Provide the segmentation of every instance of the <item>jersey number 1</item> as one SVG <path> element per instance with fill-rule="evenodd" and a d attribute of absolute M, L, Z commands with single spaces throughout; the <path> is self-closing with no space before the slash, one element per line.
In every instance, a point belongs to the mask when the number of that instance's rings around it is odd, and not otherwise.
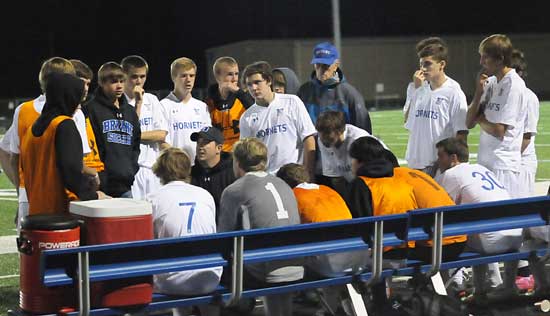
<path fill-rule="evenodd" d="M 277 209 L 277 218 L 280 219 L 287 219 L 289 218 L 288 213 L 284 208 L 284 206 L 281 198 L 279 194 L 274 185 L 270 182 L 269 182 L 265 185 L 265 189 L 269 191 L 273 196 L 276 203 Z"/>
<path fill-rule="evenodd" d="M 180 201 L 179 206 L 188 207 L 190 207 L 187 224 L 187 233 L 191 233 L 192 220 L 196 204 L 196 202 L 181 202 Z"/>

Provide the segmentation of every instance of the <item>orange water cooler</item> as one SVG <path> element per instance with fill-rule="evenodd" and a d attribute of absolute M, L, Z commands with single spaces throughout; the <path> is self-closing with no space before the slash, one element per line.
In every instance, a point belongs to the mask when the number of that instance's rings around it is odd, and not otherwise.
<path fill-rule="evenodd" d="M 82 245 L 92 245 L 153 239 L 152 208 L 150 202 L 123 198 L 116 198 L 105 200 L 79 201 L 70 203 L 70 213 L 84 222 L 82 226 L 81 241 Z M 92 307 L 117 307 L 143 305 L 151 302 L 153 289 L 151 276 L 95 282 L 90 285 Z"/>

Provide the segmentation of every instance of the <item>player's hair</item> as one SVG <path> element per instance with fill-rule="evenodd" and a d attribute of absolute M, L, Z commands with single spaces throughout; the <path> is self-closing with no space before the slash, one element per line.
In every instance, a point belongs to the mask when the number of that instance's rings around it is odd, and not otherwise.
<path fill-rule="evenodd" d="M 451 137 L 440 141 L 436 144 L 436 148 L 441 148 L 449 155 L 453 155 L 453 154 L 457 156 L 458 161 L 463 162 L 469 162 L 469 151 L 467 143 L 463 140 L 455 137 Z"/>
<path fill-rule="evenodd" d="M 149 69 L 148 65 L 146 61 L 143 57 L 136 55 L 131 55 L 123 58 L 121 62 L 121 66 L 122 66 L 124 72 L 127 73 L 132 69 L 130 68 L 141 68 L 145 67 L 146 69 L 146 73 L 148 73 L 148 69 Z"/>
<path fill-rule="evenodd" d="M 439 44 L 443 46 L 447 47 L 447 45 L 445 41 L 442 38 L 438 37 L 429 37 L 419 41 L 416 45 L 415 48 L 417 54 L 425 47 L 429 45 L 435 44 Z"/>
<path fill-rule="evenodd" d="M 504 66 L 509 67 L 511 66 L 511 59 L 512 55 L 513 47 L 511 40 L 505 35 L 501 34 L 494 34 L 489 36 L 482 40 L 479 46 L 479 53 L 484 53 L 493 59 L 498 60 L 502 60 Z"/>
<path fill-rule="evenodd" d="M 241 169 L 242 169 L 246 172 L 255 171 L 264 171 L 267 165 L 267 148 L 264 143 L 259 140 L 255 138 L 249 137 L 251 138 L 245 138 L 235 143 L 233 147 L 233 157 L 238 163 Z"/>
<path fill-rule="evenodd" d="M 75 69 L 75 73 L 77 77 L 84 78 L 91 81 L 93 80 L 94 76 L 92 69 L 86 64 L 80 60 L 76 59 L 70 59 L 70 61 L 73 65 Z"/>
<path fill-rule="evenodd" d="M 171 64 L 170 68 L 171 78 L 174 80 L 180 70 L 186 71 L 192 69 L 193 69 L 197 70 L 197 66 L 193 60 L 189 58 L 185 57 L 181 57 L 179 58 L 174 60 Z"/>
<path fill-rule="evenodd" d="M 345 114 L 340 111 L 326 111 L 321 113 L 318 117 L 315 125 L 316 129 L 319 133 L 329 133 L 334 131 L 342 134 L 345 130 L 346 124 Z"/>
<path fill-rule="evenodd" d="M 55 72 L 58 73 L 66 73 L 75 75 L 75 69 L 72 63 L 68 60 L 64 58 L 60 57 L 53 57 L 43 62 L 39 74 L 39 82 L 42 92 L 46 92 L 45 91 L 47 84 L 47 79 L 48 75 Z"/>
<path fill-rule="evenodd" d="M 527 78 L 527 68 L 528 64 L 522 51 L 518 49 L 514 49 L 512 52 L 511 65 L 511 67 L 515 69 L 519 76 L 523 79 Z"/>
<path fill-rule="evenodd" d="M 103 64 L 98 71 L 98 81 L 101 83 L 113 82 L 114 81 L 123 80 L 127 77 L 123 70 L 121 65 L 115 62 L 111 61 Z"/>
<path fill-rule="evenodd" d="M 189 182 L 190 178 L 191 165 L 189 155 L 183 150 L 176 147 L 171 147 L 164 150 L 157 159 L 152 168 L 153 173 L 158 177 L 159 177 L 162 184 L 167 184 L 173 181 L 182 181 Z"/>
<path fill-rule="evenodd" d="M 213 65 L 213 72 L 215 76 L 219 75 L 221 70 L 222 65 L 223 66 L 233 66 L 238 65 L 237 61 L 232 57 L 228 56 L 223 56 L 216 59 Z"/>
<path fill-rule="evenodd" d="M 434 60 L 439 61 L 444 61 L 448 62 L 448 51 L 447 47 L 440 44 L 432 44 L 425 46 L 422 50 L 418 52 L 418 57 L 421 58 L 432 57 Z"/>
<path fill-rule="evenodd" d="M 353 142 L 350 148 L 349 153 L 350 157 L 356 159 L 360 162 L 367 163 L 376 159 L 387 159 L 387 155 L 386 150 L 380 142 L 376 139 L 372 137 L 368 136 L 364 136 L 357 139 Z"/>
<path fill-rule="evenodd" d="M 256 74 L 260 74 L 264 80 L 269 81 L 271 84 L 272 80 L 272 68 L 268 62 L 264 61 L 260 61 L 253 63 L 246 66 L 243 73 L 243 80 L 245 80 L 249 77 Z"/>
<path fill-rule="evenodd" d="M 310 181 L 309 175 L 304 166 L 299 164 L 293 163 L 288 163 L 281 167 L 278 171 L 276 175 L 278 177 L 285 181 L 291 188 L 293 188 L 302 183 Z"/>

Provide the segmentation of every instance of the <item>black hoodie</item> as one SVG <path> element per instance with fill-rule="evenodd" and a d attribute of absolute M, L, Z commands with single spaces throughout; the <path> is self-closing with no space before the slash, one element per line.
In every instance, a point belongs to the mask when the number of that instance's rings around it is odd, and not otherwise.
<path fill-rule="evenodd" d="M 349 192 L 346 201 L 354 219 L 355 218 L 360 217 L 373 216 L 372 194 L 369 188 L 359 176 L 363 176 L 371 178 L 375 178 L 392 177 L 394 167 L 392 162 L 384 158 L 380 158 L 368 162 L 357 170 L 357 177 L 350 183 Z"/>
<path fill-rule="evenodd" d="M 55 139 L 56 164 L 57 168 L 60 173 L 65 188 L 76 194 L 80 200 L 97 199 L 97 193 L 87 186 L 83 185 L 84 181 L 82 172 L 83 164 L 83 154 L 81 137 L 73 120 L 65 120 L 58 125 L 56 130 Z M 32 126 L 31 130 L 33 136 L 38 137 L 42 136 L 54 118 L 63 115 L 72 117 L 82 99 L 84 88 L 84 82 L 74 75 L 57 73 L 52 73 L 48 78 L 46 89 L 46 102 L 40 115 Z"/>
<path fill-rule="evenodd" d="M 203 168 L 197 160 L 191 170 L 191 175 L 192 179 L 191 184 L 201 187 L 209 192 L 213 196 L 217 210 L 219 210 L 219 204 L 222 192 L 229 185 L 235 181 L 235 177 L 232 166 L 232 158 L 230 153 L 222 152 L 220 162 L 212 168 Z M 216 212 L 216 223 L 218 218 L 218 212 Z"/>
<path fill-rule="evenodd" d="M 84 105 L 84 113 L 89 117 L 94 133 L 100 157 L 105 166 L 105 170 L 99 174 L 101 183 L 100 190 L 113 197 L 119 197 L 124 193 L 130 190 L 135 175 L 139 168 L 138 161 L 140 150 L 139 146 L 141 134 L 139 119 L 133 107 L 128 104 L 124 96 L 118 99 L 119 105 L 119 109 L 108 99 L 100 87 L 98 87 L 95 92 L 93 98 Z"/>

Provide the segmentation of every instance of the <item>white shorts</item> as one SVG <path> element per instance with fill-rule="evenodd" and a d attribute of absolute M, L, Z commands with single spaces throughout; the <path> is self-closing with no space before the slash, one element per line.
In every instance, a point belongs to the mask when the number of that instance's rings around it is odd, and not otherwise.
<path fill-rule="evenodd" d="M 523 239 L 522 229 L 512 229 L 508 230 L 505 230 L 472 235 L 468 235 L 467 247 L 477 252 L 484 254 L 496 254 L 516 251 L 521 247 Z"/>
<path fill-rule="evenodd" d="M 523 197 L 527 197 L 534 196 L 535 194 L 535 173 L 531 170 L 533 169 L 522 165 L 521 167 L 520 165 L 520 171 L 518 179 L 519 181 L 519 185 L 524 195 Z"/>
<path fill-rule="evenodd" d="M 153 173 L 151 168 L 141 167 L 136 174 L 134 182 L 131 188 L 132 196 L 133 199 L 145 200 L 148 194 L 155 192 L 161 187 L 160 179 Z"/>
<path fill-rule="evenodd" d="M 519 179 L 519 172 L 508 170 L 497 170 L 499 169 L 493 171 L 497 179 L 507 190 L 511 198 L 520 198 L 525 197 L 525 192 L 526 190 L 524 186 L 522 189 Z"/>

